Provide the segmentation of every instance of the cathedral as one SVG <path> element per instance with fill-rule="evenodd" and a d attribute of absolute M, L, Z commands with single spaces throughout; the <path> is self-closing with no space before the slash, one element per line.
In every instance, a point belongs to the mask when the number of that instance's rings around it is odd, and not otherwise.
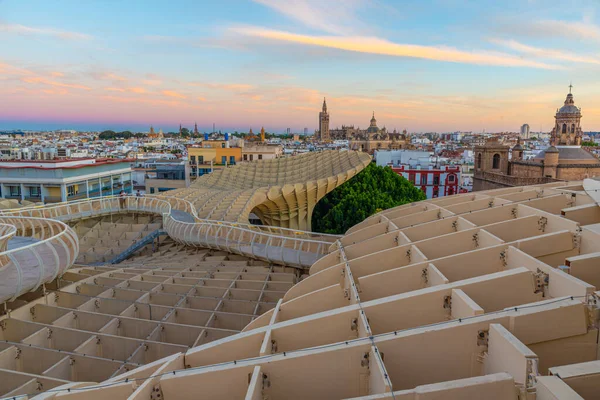
<path fill-rule="evenodd" d="M 315 133 L 315 137 L 318 141 L 325 142 L 336 140 L 348 140 L 350 149 L 372 153 L 376 150 L 393 149 L 403 149 L 408 147 L 407 134 L 405 129 L 402 133 L 394 131 L 389 133 L 385 127 L 379 129 L 374 113 L 374 111 L 368 128 L 363 130 L 350 126 L 343 125 L 341 128 L 329 129 L 329 115 L 325 98 L 323 102 L 322 110 L 319 114 L 319 129 Z"/>
<path fill-rule="evenodd" d="M 148 134 L 148 138 L 153 139 L 162 139 L 164 138 L 164 134 L 163 133 L 161 128 L 158 133 L 156 133 L 152 125 Z"/>
<path fill-rule="evenodd" d="M 475 146 L 475 163 L 474 190 L 483 190 L 501 187 L 547 183 L 559 180 L 581 180 L 592 177 L 600 176 L 600 160 L 592 154 L 581 147 L 583 132 L 581 126 L 582 113 L 580 108 L 575 105 L 574 98 L 569 85 L 570 90 L 562 107 L 556 111 L 554 127 L 551 132 L 550 146 L 536 155 L 532 160 L 523 160 L 523 149 L 520 142 L 511 149 L 494 141 L 488 142 L 483 146 Z M 512 157 L 509 161 L 509 151 Z"/>

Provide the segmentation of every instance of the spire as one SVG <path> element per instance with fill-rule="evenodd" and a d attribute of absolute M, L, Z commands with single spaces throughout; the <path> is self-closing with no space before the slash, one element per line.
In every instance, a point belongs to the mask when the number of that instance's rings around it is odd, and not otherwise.
<path fill-rule="evenodd" d="M 326 99 L 324 96 L 324 99 L 322 109 L 323 112 L 327 112 L 327 108 Z"/>
<path fill-rule="evenodd" d="M 182 126 L 180 122 L 179 131 L 180 136 L 182 132 Z"/>
<path fill-rule="evenodd" d="M 194 134 L 198 134 L 199 133 L 198 130 L 197 126 L 197 122 L 195 122 L 194 129 Z"/>
<path fill-rule="evenodd" d="M 372 119 L 370 121 L 370 126 L 372 127 L 376 127 L 377 123 L 376 125 L 376 120 L 374 116 L 374 112 L 373 110 Z"/>
<path fill-rule="evenodd" d="M 573 88 L 572 82 L 570 82 L 569 89 L 569 94 L 572 94 L 572 86 Z"/>

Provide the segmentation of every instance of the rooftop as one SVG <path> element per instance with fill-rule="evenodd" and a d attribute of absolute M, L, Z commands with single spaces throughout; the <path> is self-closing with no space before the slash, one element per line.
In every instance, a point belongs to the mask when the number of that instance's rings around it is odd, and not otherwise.
<path fill-rule="evenodd" d="M 129 163 L 133 160 L 125 159 L 103 158 L 78 158 L 70 159 L 45 160 L 14 160 L 4 161 L 0 160 L 0 168 L 14 169 L 19 168 L 48 169 L 71 169 L 110 164 Z"/>
<path fill-rule="evenodd" d="M 201 218 L 184 198 L 165 196 L 131 198 L 123 205 L 113 199 L 15 211 L 2 217 L 6 225 L 14 225 L 20 235 L 48 232 L 70 231 L 64 226 L 104 214 L 106 219 L 123 214 L 162 216 L 166 238 L 156 250 L 150 241 L 137 255 L 122 263 L 98 266 L 75 265 L 56 280 L 49 278 L 41 288 L 39 274 L 28 275 L 27 288 L 10 304 L 11 314 L 0 320 L 0 389 L 5 396 L 38 395 L 42 398 L 131 398 L 192 399 L 201 396 L 213 399 L 251 398 L 322 399 L 378 398 L 417 399 L 432 396 L 447 399 L 564 399 L 593 398 L 600 390 L 598 347 L 600 264 L 600 180 L 587 180 L 468 193 L 408 204 L 374 214 L 339 237 L 319 238 L 318 234 L 272 227 L 256 227 Z M 75 249 L 76 241 L 61 240 L 59 254 Z M 308 264 L 292 263 L 316 250 L 317 260 Z M 31 227 L 16 222 L 25 215 L 44 218 L 31 220 Z M 0 238 L 12 239 L 13 229 L 0 233 Z"/>

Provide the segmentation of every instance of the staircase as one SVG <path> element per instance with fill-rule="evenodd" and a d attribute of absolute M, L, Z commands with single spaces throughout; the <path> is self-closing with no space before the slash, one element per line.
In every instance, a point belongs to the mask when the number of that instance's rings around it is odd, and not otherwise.
<path fill-rule="evenodd" d="M 154 231 L 150 234 L 135 242 L 128 248 L 108 262 L 111 264 L 117 264 L 123 261 L 147 245 L 151 243 L 159 236 L 168 234 L 164 231 L 160 229 Z"/>

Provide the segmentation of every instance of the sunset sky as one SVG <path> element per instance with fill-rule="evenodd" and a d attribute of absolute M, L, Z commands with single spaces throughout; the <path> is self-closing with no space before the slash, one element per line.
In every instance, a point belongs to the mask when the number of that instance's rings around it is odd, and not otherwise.
<path fill-rule="evenodd" d="M 242 130 L 264 128 L 270 131 L 316 129 L 323 97 L 327 97 L 332 129 L 343 124 L 367 127 L 373 110 L 380 127 L 416 132 L 435 131 L 517 131 L 522 123 L 529 123 L 533 131 L 550 131 L 556 109 L 562 105 L 572 80 L 576 105 L 582 107 L 584 131 L 600 131 L 600 3 L 596 0 L 463 1 L 455 0 L 421 1 L 381 0 L 84 0 L 0 0 L 0 129 L 84 129 L 147 130 L 150 125 L 168 131 L 197 122 L 200 129 Z"/>

